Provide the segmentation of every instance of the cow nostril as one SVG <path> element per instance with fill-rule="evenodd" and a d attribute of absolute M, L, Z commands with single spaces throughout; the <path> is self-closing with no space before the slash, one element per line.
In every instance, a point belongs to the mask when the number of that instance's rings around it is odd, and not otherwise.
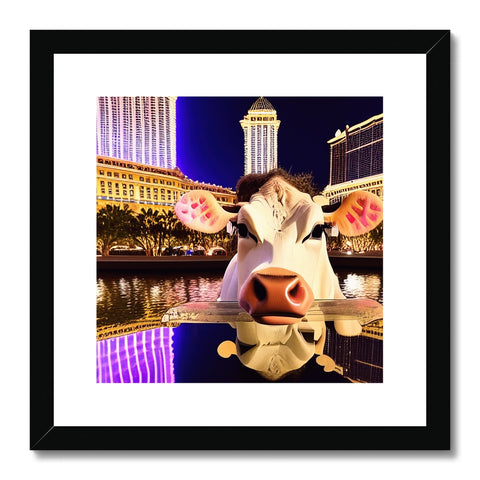
<path fill-rule="evenodd" d="M 253 283 L 253 287 L 256 298 L 260 301 L 264 301 L 267 297 L 267 291 L 264 285 L 256 278 L 254 278 Z"/>
<path fill-rule="evenodd" d="M 297 302 L 300 298 L 302 293 L 302 290 L 298 281 L 291 289 L 289 289 L 287 293 L 289 298 L 293 300 L 297 300 Z"/>

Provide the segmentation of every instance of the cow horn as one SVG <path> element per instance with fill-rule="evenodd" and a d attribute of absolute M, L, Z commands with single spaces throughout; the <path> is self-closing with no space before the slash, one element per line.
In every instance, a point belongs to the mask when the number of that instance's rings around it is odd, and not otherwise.
<path fill-rule="evenodd" d="M 317 205 L 322 206 L 329 205 L 329 201 L 328 200 L 325 196 L 321 195 L 317 195 L 313 197 L 312 198 L 312 199 Z"/>
<path fill-rule="evenodd" d="M 238 215 L 235 213 L 229 213 L 223 209 L 215 198 L 210 192 L 201 190 L 192 190 L 182 196 L 175 206 L 175 213 L 178 219 L 185 225 L 191 229 L 206 233 L 216 233 L 225 228 L 228 222 Z"/>

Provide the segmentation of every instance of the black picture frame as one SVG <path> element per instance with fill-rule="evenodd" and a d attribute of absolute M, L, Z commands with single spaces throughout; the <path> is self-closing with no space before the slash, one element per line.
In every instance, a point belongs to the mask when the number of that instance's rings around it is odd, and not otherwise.
<path fill-rule="evenodd" d="M 449 234 L 442 236 L 441 244 L 432 237 L 437 225 L 450 226 L 449 206 L 446 201 L 439 210 L 434 197 L 440 193 L 445 200 L 450 198 L 450 30 L 325 30 L 278 30 L 256 31 L 257 36 L 266 35 L 269 40 L 267 44 L 244 42 L 244 36 L 252 32 L 237 30 L 186 31 L 178 30 L 151 31 L 41 30 L 31 30 L 30 35 L 30 171 L 31 179 L 43 179 L 31 183 L 31 211 L 40 197 L 47 208 L 42 218 L 42 236 L 31 237 L 30 264 L 31 305 L 30 318 L 30 450 L 450 450 L 450 297 Z M 55 426 L 54 421 L 54 333 L 53 158 L 54 153 L 53 118 L 54 54 L 71 54 L 126 53 L 130 54 L 173 53 L 202 54 L 206 53 L 359 54 L 424 54 L 426 63 L 427 163 L 427 246 L 426 250 L 427 292 L 427 317 L 426 426 L 373 426 L 309 427 L 299 426 L 249 427 L 227 426 L 137 427 Z M 441 253 L 442 275 L 436 274 L 436 264 Z M 37 306 L 42 305 L 42 318 L 39 322 Z M 31 232 L 36 228 L 33 215 L 30 224 Z"/>

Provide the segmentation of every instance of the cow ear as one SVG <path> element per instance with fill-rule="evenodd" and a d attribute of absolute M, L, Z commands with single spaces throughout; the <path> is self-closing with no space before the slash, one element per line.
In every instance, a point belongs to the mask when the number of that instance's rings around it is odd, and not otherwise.
<path fill-rule="evenodd" d="M 352 193 L 346 197 L 339 208 L 334 212 L 325 214 L 325 222 L 335 224 L 342 234 L 348 236 L 357 236 L 365 233 L 375 228 L 383 220 L 383 205 L 381 199 L 377 196 L 369 192 L 360 190 Z"/>
<path fill-rule="evenodd" d="M 227 223 L 238 215 L 235 213 L 230 213 L 224 210 L 219 204 L 213 195 L 209 191 L 193 190 L 182 196 L 175 206 L 175 213 L 178 219 L 185 225 L 191 229 L 206 233 L 216 233 L 226 227 Z"/>
<path fill-rule="evenodd" d="M 232 355 L 236 355 L 237 354 L 236 347 L 235 343 L 229 340 L 227 340 L 223 342 L 217 347 L 217 353 L 223 358 L 228 358 Z"/>

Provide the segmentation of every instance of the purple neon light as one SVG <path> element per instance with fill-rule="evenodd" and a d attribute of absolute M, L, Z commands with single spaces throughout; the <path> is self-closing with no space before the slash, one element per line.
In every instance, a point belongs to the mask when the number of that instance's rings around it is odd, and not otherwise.
<path fill-rule="evenodd" d="M 174 328 L 158 328 L 152 330 L 148 330 L 120 337 L 113 338 L 97 342 L 97 383 L 174 383 L 173 340 Z"/>

